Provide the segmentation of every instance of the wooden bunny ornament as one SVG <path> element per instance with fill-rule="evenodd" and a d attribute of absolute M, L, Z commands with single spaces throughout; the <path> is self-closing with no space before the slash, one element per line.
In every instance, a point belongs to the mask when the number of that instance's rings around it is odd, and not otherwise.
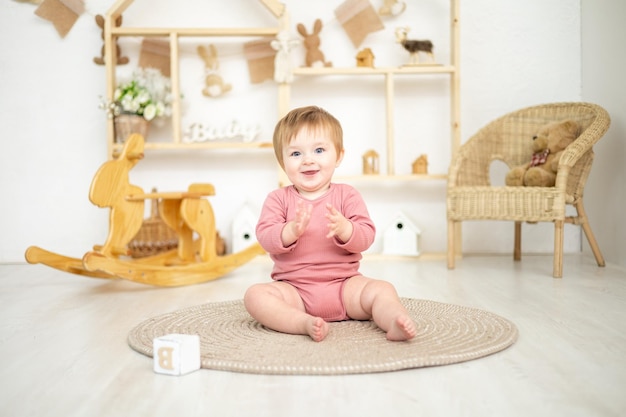
<path fill-rule="evenodd" d="M 114 53 L 116 57 L 116 65 L 123 65 L 129 63 L 129 58 L 121 55 L 121 50 L 117 42 L 117 38 L 116 37 L 113 45 Z M 96 15 L 95 20 L 97 25 L 101 30 L 101 37 L 104 41 L 104 28 L 105 18 L 101 15 Z M 105 49 L 104 44 L 101 49 L 101 56 L 92 58 L 95 64 L 101 65 L 105 64 L 104 56 L 105 58 Z M 122 15 L 119 15 L 116 19 L 114 23 L 115 27 L 121 26 L 122 22 Z"/>
<path fill-rule="evenodd" d="M 205 71 L 206 75 L 205 82 L 206 85 L 202 92 L 205 97 L 218 97 L 231 90 L 232 86 L 229 84 L 224 83 L 223 79 L 219 73 L 219 62 L 217 56 L 217 51 L 214 45 L 210 44 L 208 49 L 203 46 L 198 46 L 197 50 L 199 55 L 202 57 L 205 62 Z"/>
<path fill-rule="evenodd" d="M 331 67 L 333 63 L 325 61 L 324 55 L 319 48 L 321 41 L 318 35 L 322 29 L 322 23 L 320 19 L 316 19 L 314 23 L 313 31 L 310 35 L 303 24 L 301 23 L 297 25 L 297 30 L 304 38 L 303 42 L 306 49 L 306 54 L 305 61 L 307 67 L 317 67 L 321 66 L 326 67 Z"/>

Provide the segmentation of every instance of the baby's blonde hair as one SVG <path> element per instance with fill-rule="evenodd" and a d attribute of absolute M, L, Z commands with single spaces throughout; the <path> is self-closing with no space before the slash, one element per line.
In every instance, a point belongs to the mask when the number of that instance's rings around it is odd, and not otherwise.
<path fill-rule="evenodd" d="M 284 147 L 288 146 L 291 141 L 299 132 L 303 128 L 308 128 L 319 131 L 323 131 L 329 134 L 339 156 L 343 148 L 343 131 L 340 122 L 326 110 L 316 106 L 307 106 L 305 107 L 295 108 L 285 115 L 276 125 L 273 136 L 273 143 L 275 155 L 281 167 L 284 167 L 283 154 L 282 152 Z"/>

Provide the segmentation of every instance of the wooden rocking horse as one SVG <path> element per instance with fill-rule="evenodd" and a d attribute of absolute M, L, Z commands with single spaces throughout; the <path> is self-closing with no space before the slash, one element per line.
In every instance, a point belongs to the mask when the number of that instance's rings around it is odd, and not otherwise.
<path fill-rule="evenodd" d="M 108 236 L 104 244 L 95 246 L 80 259 L 60 255 L 35 246 L 28 247 L 25 256 L 27 261 L 32 264 L 41 263 L 60 270 L 90 277 L 121 279 L 159 286 L 177 286 L 201 283 L 219 278 L 264 252 L 258 242 L 237 253 L 218 256 L 216 250 L 216 233 L 213 209 L 206 197 L 216 195 L 212 184 L 191 184 L 186 192 L 168 192 L 144 193 L 141 188 L 129 183 L 129 172 L 143 156 L 144 140 L 141 135 L 135 134 L 129 137 L 119 157 L 103 164 L 94 176 L 89 193 L 90 201 L 97 206 L 110 208 Z M 158 198 L 160 215 L 164 222 L 178 234 L 178 248 L 151 256 L 135 259 L 129 257 L 128 244 L 141 228 L 144 212 L 144 201 Z"/>

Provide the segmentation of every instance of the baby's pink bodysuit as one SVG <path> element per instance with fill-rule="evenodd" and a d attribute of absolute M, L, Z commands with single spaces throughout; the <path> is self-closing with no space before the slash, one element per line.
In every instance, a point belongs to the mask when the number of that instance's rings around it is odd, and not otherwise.
<path fill-rule="evenodd" d="M 370 247 L 375 238 L 375 226 L 369 215 L 366 205 L 358 191 L 349 185 L 332 183 L 328 192 L 315 200 L 308 200 L 302 197 L 292 185 L 272 191 L 265 201 L 256 230 L 257 240 L 275 262 L 271 277 L 275 280 L 289 282 L 298 290 L 308 313 L 323 318 L 327 321 L 336 321 L 348 319 L 342 299 L 342 291 L 345 280 L 359 274 L 359 266 L 363 251 Z M 295 214 L 299 200 L 313 205 L 311 217 L 308 227 L 295 243 L 287 247 L 283 246 L 281 236 L 284 225 L 295 218 Z M 327 204 L 331 204 L 336 209 L 353 224 L 353 234 L 347 242 L 341 242 L 335 238 L 327 238 L 328 231 Z"/>

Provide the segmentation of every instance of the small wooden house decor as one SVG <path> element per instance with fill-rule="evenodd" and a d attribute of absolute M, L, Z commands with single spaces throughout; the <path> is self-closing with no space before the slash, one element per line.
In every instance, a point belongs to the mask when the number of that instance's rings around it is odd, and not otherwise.
<path fill-rule="evenodd" d="M 415 174 L 427 174 L 428 172 L 428 160 L 427 155 L 423 154 L 422 154 L 413 162 L 412 167 L 412 173 Z"/>
<path fill-rule="evenodd" d="M 258 214 L 246 203 L 238 212 L 235 217 L 232 224 L 232 251 L 237 252 L 248 247 L 254 243 L 257 242 L 255 232 L 256 224 L 258 220 Z"/>
<path fill-rule="evenodd" d="M 363 174 L 369 175 L 370 174 L 379 174 L 379 154 L 374 150 L 368 150 L 362 155 L 363 161 Z"/>
<path fill-rule="evenodd" d="M 365 67 L 374 68 L 374 59 L 375 57 L 373 53 L 370 48 L 363 48 L 356 56 L 356 63 L 357 67 Z"/>
<path fill-rule="evenodd" d="M 419 244 L 419 240 L 421 233 L 420 229 L 403 213 L 399 212 L 384 230 L 383 241 L 383 254 L 410 256 L 418 256 L 420 253 Z"/>

